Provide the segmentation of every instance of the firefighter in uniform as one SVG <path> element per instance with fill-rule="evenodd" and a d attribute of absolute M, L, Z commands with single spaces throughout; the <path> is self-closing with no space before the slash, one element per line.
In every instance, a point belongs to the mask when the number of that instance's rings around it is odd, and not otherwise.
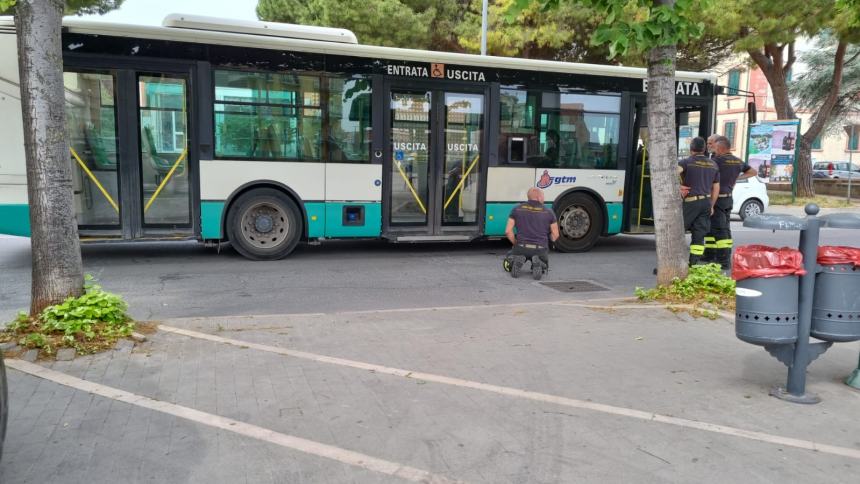
<path fill-rule="evenodd" d="M 724 136 L 718 136 L 714 143 L 714 155 L 713 160 L 718 166 L 720 178 L 720 188 L 718 198 L 710 221 L 711 229 L 705 239 L 705 261 L 719 263 L 723 269 L 729 269 L 733 244 L 730 226 L 730 218 L 733 205 L 732 192 L 737 180 L 757 176 L 757 171 L 742 160 L 731 154 L 731 142 Z"/>
<path fill-rule="evenodd" d="M 532 187 L 527 192 L 527 202 L 516 206 L 510 214 L 505 231 L 506 236 L 513 245 L 512 249 L 506 256 L 503 262 L 503 268 L 513 276 L 518 278 L 525 262 L 530 260 L 533 278 L 539 280 L 548 269 L 548 256 L 549 242 L 558 240 L 560 234 L 557 220 L 553 211 L 544 207 L 544 195 L 542 190 L 536 187 Z"/>
<path fill-rule="evenodd" d="M 714 211 L 714 206 L 718 198 L 720 183 L 720 174 L 716 163 L 703 155 L 707 144 L 701 136 L 691 139 L 690 146 L 691 156 L 679 162 L 678 171 L 682 180 L 683 212 L 685 229 L 690 231 L 692 236 L 690 247 L 689 264 L 694 265 L 701 263 L 705 249 L 705 236 L 710 232 L 710 217 Z"/>

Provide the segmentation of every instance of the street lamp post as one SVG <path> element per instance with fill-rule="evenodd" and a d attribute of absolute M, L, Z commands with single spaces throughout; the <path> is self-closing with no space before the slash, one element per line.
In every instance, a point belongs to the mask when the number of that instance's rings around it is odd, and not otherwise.
<path fill-rule="evenodd" d="M 848 143 L 849 154 L 848 171 L 848 177 L 847 200 L 847 204 L 850 205 L 851 201 L 851 196 L 852 180 L 854 175 L 853 168 L 853 157 L 852 142 L 855 138 L 855 131 L 856 125 L 852 123 Z"/>
<path fill-rule="evenodd" d="M 487 46 L 488 8 L 488 0 L 483 0 L 482 5 L 482 22 L 481 45 L 481 55 L 484 56 L 486 55 Z"/>

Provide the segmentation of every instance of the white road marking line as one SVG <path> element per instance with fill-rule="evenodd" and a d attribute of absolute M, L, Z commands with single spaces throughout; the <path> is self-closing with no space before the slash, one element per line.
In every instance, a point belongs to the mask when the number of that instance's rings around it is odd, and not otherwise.
<path fill-rule="evenodd" d="M 78 378 L 21 360 L 8 359 L 6 366 L 30 375 L 103 397 L 156 411 L 274 444 L 301 452 L 329 459 L 371 471 L 392 476 L 419 483 L 454 483 L 463 481 L 454 481 L 430 472 L 348 450 L 286 434 L 243 422 L 200 411 L 187 407 L 151 398 Z"/>
<path fill-rule="evenodd" d="M 553 300 L 533 302 L 507 303 L 491 304 L 452 306 L 432 306 L 424 307 L 363 310 L 337 311 L 326 313 L 297 313 L 275 314 L 240 315 L 208 317 L 194 316 L 196 317 L 169 318 L 173 321 L 190 321 L 238 318 L 248 319 L 281 317 L 282 318 L 300 318 L 334 316 L 372 314 L 399 313 L 434 311 L 480 309 L 492 309 L 525 306 L 558 305 L 586 301 L 631 301 L 636 298 L 630 296 L 617 297 L 582 299 Z"/>
<path fill-rule="evenodd" d="M 580 307 L 588 309 L 609 310 L 635 310 L 661 308 L 670 310 L 675 309 L 697 309 L 714 312 L 721 317 L 731 322 L 735 322 L 735 315 L 730 312 L 722 310 L 711 310 L 703 308 L 699 308 L 692 304 L 676 304 L 672 303 L 666 304 L 650 304 L 644 303 L 628 305 L 623 305 L 607 306 L 590 304 L 566 302 L 557 305 Z"/>
<path fill-rule="evenodd" d="M 856 459 L 860 459 L 860 450 L 760 432 L 688 419 L 680 418 L 627 408 L 597 403 L 553 395 L 432 374 L 412 371 L 368 363 L 243 341 L 169 326 L 159 325 L 160 330 L 199 339 L 309 360 L 430 382 L 484 391 L 512 397 L 525 399 L 626 417 L 715 433 L 778 445 L 792 447 Z"/>

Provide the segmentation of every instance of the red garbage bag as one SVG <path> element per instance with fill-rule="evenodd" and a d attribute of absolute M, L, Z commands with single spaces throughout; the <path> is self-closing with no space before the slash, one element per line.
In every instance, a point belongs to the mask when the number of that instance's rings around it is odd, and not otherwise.
<path fill-rule="evenodd" d="M 817 260 L 819 264 L 825 265 L 848 264 L 853 264 L 855 267 L 860 265 L 860 248 L 841 246 L 819 246 Z"/>
<path fill-rule="evenodd" d="M 737 281 L 749 278 L 758 278 L 781 277 L 791 275 L 803 275 L 807 272 L 803 268 L 803 258 L 801 253 L 796 249 L 786 247 L 778 248 L 761 245 L 747 245 L 738 247 L 733 255 L 732 278 Z"/>

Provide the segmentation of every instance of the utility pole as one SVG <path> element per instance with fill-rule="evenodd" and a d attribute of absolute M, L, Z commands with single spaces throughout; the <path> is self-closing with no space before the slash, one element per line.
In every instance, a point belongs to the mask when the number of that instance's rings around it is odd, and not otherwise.
<path fill-rule="evenodd" d="M 847 204 L 850 205 L 851 203 L 851 196 L 852 180 L 854 176 L 853 165 L 853 158 L 852 141 L 856 139 L 855 135 L 856 124 L 852 124 L 848 142 L 849 155 L 848 170 Z"/>
<path fill-rule="evenodd" d="M 482 23 L 481 46 L 481 55 L 484 56 L 486 55 L 487 47 L 488 7 L 488 0 L 482 0 Z"/>

